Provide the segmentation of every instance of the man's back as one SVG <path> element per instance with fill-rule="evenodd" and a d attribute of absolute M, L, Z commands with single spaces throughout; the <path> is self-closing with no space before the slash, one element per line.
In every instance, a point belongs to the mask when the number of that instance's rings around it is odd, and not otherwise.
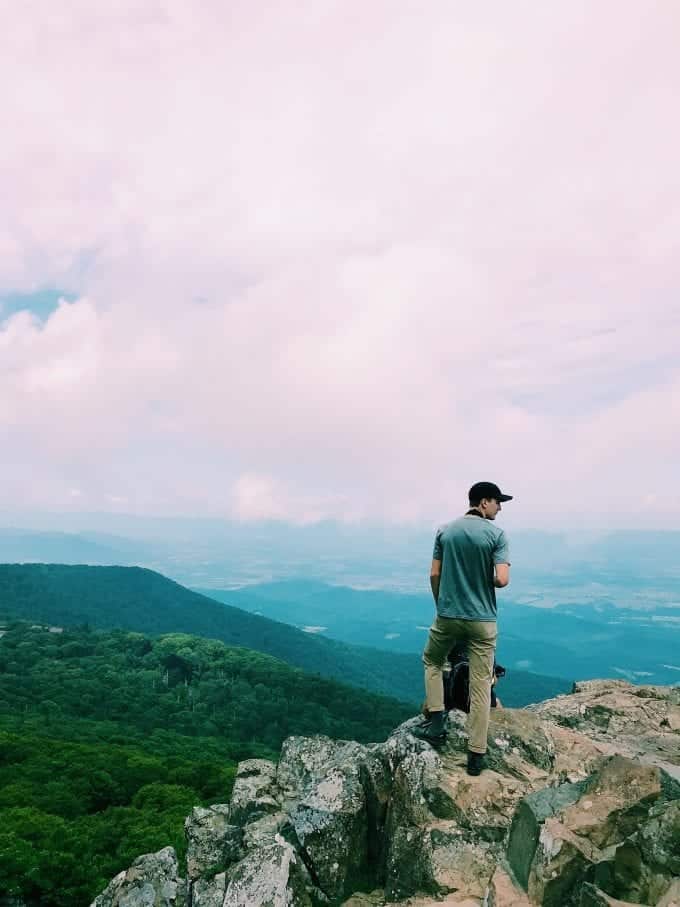
<path fill-rule="evenodd" d="M 509 563 L 507 542 L 504 531 L 482 516 L 468 514 L 440 528 L 437 533 L 434 546 L 433 559 L 441 561 L 441 575 L 437 605 L 438 616 L 471 620 L 496 621 L 496 603 L 494 583 L 494 565 Z"/>

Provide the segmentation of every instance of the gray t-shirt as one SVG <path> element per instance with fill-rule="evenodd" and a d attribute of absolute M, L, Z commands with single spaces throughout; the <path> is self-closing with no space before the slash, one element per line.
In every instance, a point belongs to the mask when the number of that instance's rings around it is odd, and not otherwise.
<path fill-rule="evenodd" d="M 494 579 L 494 564 L 509 564 L 509 551 L 505 533 L 490 520 L 474 515 L 466 515 L 441 527 L 437 532 L 434 545 L 433 558 L 442 562 L 437 610 L 438 616 L 471 620 L 495 621 L 497 612 Z"/>

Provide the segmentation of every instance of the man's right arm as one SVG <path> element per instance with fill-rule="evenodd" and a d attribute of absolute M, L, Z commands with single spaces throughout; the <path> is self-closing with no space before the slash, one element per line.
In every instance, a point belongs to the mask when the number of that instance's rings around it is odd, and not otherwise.
<path fill-rule="evenodd" d="M 441 576 L 441 560 L 433 559 L 432 562 L 430 576 L 430 583 L 435 603 L 438 603 L 439 592 Z"/>

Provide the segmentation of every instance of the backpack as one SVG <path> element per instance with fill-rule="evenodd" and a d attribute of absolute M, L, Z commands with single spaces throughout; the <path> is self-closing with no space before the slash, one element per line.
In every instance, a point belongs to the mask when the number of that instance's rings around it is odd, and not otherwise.
<path fill-rule="evenodd" d="M 453 650 L 449 655 L 450 668 L 443 673 L 444 691 L 444 706 L 446 711 L 457 709 L 469 714 L 470 708 L 469 663 L 466 653 Z M 497 678 L 505 675 L 505 669 L 494 662 L 494 673 Z M 491 687 L 491 708 L 498 706 L 494 686 Z"/>
<path fill-rule="evenodd" d="M 470 706 L 469 673 L 469 663 L 466 659 L 453 663 L 449 670 L 444 672 L 443 678 L 444 684 L 444 706 L 447 711 L 458 709 L 469 714 Z"/>

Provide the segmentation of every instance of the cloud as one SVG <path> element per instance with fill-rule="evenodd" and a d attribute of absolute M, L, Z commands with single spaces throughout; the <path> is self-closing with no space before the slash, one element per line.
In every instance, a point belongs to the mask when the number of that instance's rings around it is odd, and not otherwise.
<path fill-rule="evenodd" d="M 107 8 L 73 0 L 65 13 L 26 2 L 0 38 L 5 139 L 0 147 L 3 218 L 0 227 L 0 294 L 32 293 L 59 286 L 68 296 L 43 324 L 24 311 L 0 317 L 0 430 L 8 437 L 2 492 L 9 507 L 110 509 L 125 504 L 134 512 L 206 512 L 243 518 L 439 520 L 456 506 L 471 482 L 485 476 L 513 488 L 528 523 L 580 517 L 607 493 L 600 515 L 640 519 L 655 485 L 670 487 L 680 448 L 676 430 L 680 380 L 679 133 L 672 116 L 680 67 L 674 45 L 679 19 L 677 4 L 567 4 L 547 10 L 525 3 L 454 10 L 450 4 L 373 3 L 357 19 L 338 3 L 270 4 L 266 15 L 246 4 L 122 3 Z M 656 513 L 677 524 L 680 499 L 668 493 Z"/>
<path fill-rule="evenodd" d="M 292 520 L 299 524 L 308 524 L 331 518 L 342 512 L 345 501 L 334 499 L 329 495 L 325 501 L 320 494 L 308 494 L 288 487 L 274 477 L 250 473 L 246 473 L 239 476 L 232 486 L 233 503 L 230 512 L 239 520 Z"/>

